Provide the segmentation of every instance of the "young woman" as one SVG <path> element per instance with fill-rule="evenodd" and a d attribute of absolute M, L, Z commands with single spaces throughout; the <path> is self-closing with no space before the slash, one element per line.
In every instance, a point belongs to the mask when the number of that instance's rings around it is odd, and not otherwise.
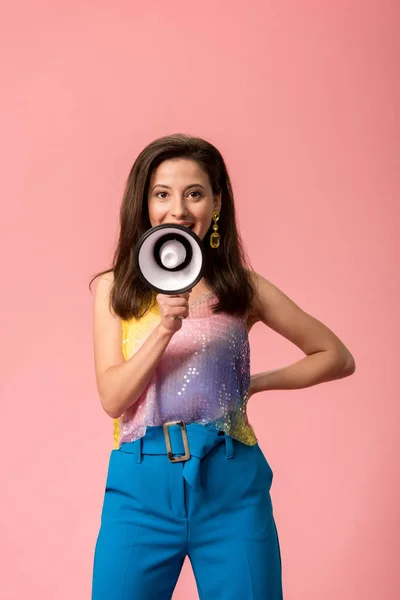
<path fill-rule="evenodd" d="M 280 551 L 270 494 L 273 474 L 245 412 L 250 395 L 266 390 L 303 388 L 352 374 L 356 367 L 351 353 L 329 328 L 302 310 L 278 288 L 248 267 L 236 224 L 232 188 L 224 161 L 216 147 L 201 139 L 179 134 L 156 139 L 139 154 L 128 177 L 120 214 L 120 235 L 111 270 L 99 274 L 94 303 L 94 353 L 98 391 L 104 411 L 114 419 L 115 448 L 111 451 L 100 530 L 95 551 L 92 600 L 168 600 L 172 596 L 185 556 L 190 558 L 201 600 L 278 600 L 283 598 Z M 134 251 L 139 239 L 149 228 L 166 223 L 187 225 L 202 239 L 205 252 L 204 278 L 188 293 L 172 296 L 154 293 L 144 285 L 135 272 Z M 260 320 L 303 350 L 305 357 L 288 367 L 250 376 L 248 332 Z"/>

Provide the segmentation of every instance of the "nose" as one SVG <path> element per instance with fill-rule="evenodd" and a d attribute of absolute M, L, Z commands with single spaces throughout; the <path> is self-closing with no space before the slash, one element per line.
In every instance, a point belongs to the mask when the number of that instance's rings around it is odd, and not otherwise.
<path fill-rule="evenodd" d="M 183 218 L 187 216 L 188 212 L 185 200 L 180 198 L 176 198 L 173 203 L 172 205 L 171 214 L 174 218 L 178 220 L 179 219 L 183 220 Z"/>

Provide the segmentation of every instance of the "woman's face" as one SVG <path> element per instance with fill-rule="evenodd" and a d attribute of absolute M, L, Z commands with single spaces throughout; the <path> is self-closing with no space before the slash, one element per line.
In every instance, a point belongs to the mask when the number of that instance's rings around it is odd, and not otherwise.
<path fill-rule="evenodd" d="M 193 160 L 180 158 L 163 161 L 151 175 L 148 196 L 148 206 L 150 222 L 152 227 L 167 223 L 179 224 L 190 227 L 202 240 L 205 236 L 212 221 L 213 210 L 220 210 L 221 204 L 220 195 L 214 197 L 207 173 Z"/>

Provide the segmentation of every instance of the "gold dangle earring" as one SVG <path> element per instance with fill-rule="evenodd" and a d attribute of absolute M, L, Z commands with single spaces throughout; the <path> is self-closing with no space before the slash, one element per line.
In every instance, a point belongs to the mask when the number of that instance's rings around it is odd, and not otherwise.
<path fill-rule="evenodd" d="M 217 223 L 220 217 L 220 214 L 218 210 L 214 210 L 213 213 L 212 217 L 214 222 L 213 228 L 213 232 L 210 237 L 210 244 L 212 248 L 218 248 L 220 244 L 220 235 L 218 232 L 218 225 Z"/>

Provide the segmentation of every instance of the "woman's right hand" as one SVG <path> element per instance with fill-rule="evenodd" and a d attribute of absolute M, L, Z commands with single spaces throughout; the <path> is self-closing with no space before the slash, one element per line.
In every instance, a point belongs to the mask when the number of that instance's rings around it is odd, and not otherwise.
<path fill-rule="evenodd" d="M 163 294 L 158 294 L 156 298 L 160 309 L 161 319 L 160 326 L 164 328 L 169 333 L 173 334 L 181 329 L 183 321 L 189 314 L 189 304 L 188 302 L 190 294 L 192 290 L 190 290 L 183 294 L 174 295 L 174 296 Z"/>

